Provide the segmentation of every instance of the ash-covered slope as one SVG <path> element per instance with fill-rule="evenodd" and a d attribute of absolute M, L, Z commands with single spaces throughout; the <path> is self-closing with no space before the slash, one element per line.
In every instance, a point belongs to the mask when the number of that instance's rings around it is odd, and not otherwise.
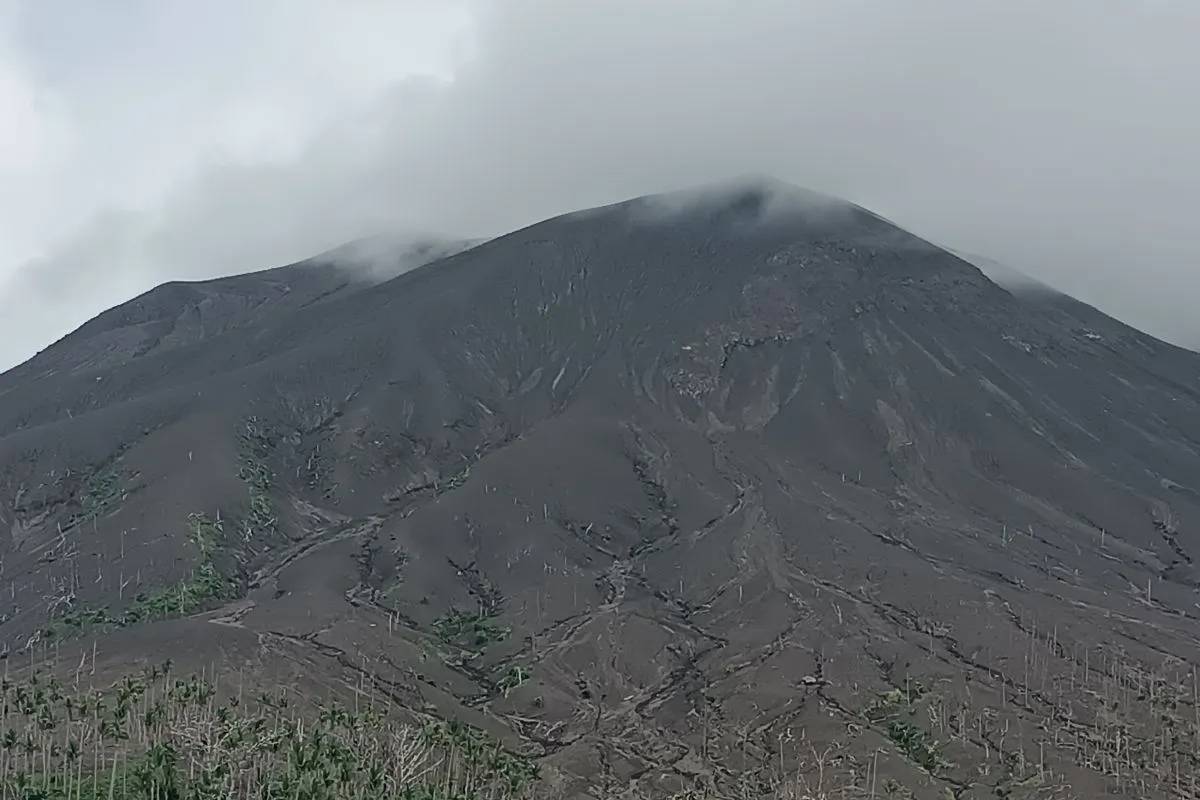
<path fill-rule="evenodd" d="M 151 352 L 160 352 L 197 343 L 252 321 L 262 323 L 266 316 L 289 314 L 332 297 L 345 295 L 475 245 L 478 241 L 454 240 L 434 236 L 398 235 L 356 241 L 299 263 L 249 274 L 196 282 L 178 281 L 164 284 L 122 305 L 105 312 L 23 364 L 0 377 L 0 393 L 32 380 L 64 372 L 98 374 Z"/>
<path fill-rule="evenodd" d="M 353 293 L 312 286 L 280 306 L 257 301 L 270 281 L 242 284 L 228 324 L 129 356 L 92 360 L 114 328 L 141 324 L 137 304 L 114 310 L 57 345 L 51 362 L 0 378 L 0 519 L 7 607 L 0 633 L 12 653 L 77 662 L 96 649 L 101 674 L 156 652 L 299 688 L 308 699 L 368 684 L 407 713 L 459 716 L 544 759 L 548 790 L 570 796 L 663 796 L 693 787 L 740 798 L 799 772 L 903 797 L 1170 795 L 1199 772 L 1194 664 L 1200 637 L 1200 356 L 1155 341 L 1075 302 L 1011 295 L 964 261 L 855 206 L 770 183 L 648 198 L 552 219 Z"/>

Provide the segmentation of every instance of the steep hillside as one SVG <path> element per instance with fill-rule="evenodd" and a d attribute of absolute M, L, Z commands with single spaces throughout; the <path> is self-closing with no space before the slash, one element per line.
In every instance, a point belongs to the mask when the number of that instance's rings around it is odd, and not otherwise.
<path fill-rule="evenodd" d="M 160 352 L 194 344 L 251 322 L 261 324 L 266 317 L 289 314 L 336 296 L 342 297 L 378 282 L 381 277 L 391 277 L 473 246 L 478 241 L 454 241 L 436 237 L 381 237 L 353 242 L 300 263 L 245 275 L 200 282 L 176 282 L 165 284 L 102 314 L 25 363 L 0 377 L 0 392 L 9 391 L 32 380 L 62 372 L 98 374 L 151 352 Z"/>
<path fill-rule="evenodd" d="M 0 514 L 5 602 L 0 634 L 15 665 L 49 660 L 104 677 L 161 654 L 256 685 L 295 687 L 298 698 L 385 696 L 399 715 L 461 718 L 541 761 L 547 796 L 660 797 L 687 791 L 742 799 L 789 785 L 798 798 L 836 787 L 848 797 L 1198 797 L 1200 589 L 1200 355 L 1167 346 L 1062 296 L 1010 294 L 967 263 L 860 208 L 789 187 L 766 183 L 643 199 L 559 217 L 457 253 L 378 285 L 343 288 L 333 268 L 272 272 L 198 285 L 168 285 L 102 316 L 0 380 Z"/>

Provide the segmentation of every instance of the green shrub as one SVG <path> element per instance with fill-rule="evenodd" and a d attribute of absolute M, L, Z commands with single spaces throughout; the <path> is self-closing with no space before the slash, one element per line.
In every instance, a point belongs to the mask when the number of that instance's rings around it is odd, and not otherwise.
<path fill-rule="evenodd" d="M 282 713 L 287 704 L 271 698 L 257 702 L 219 701 L 214 686 L 199 678 L 173 679 L 167 664 L 136 677 L 129 676 L 106 691 L 74 693 L 51 678 L 34 675 L 23 683 L 3 682 L 4 734 L 0 738 L 0 792 L 15 800 L 218 800 L 374 800 L 378 798 L 457 800 L 464 798 L 518 800 L 527 796 L 540 775 L 533 761 L 509 752 L 478 729 L 456 722 L 436 722 L 419 729 L 392 722 L 374 711 L 355 712 L 335 706 L 287 717 Z"/>

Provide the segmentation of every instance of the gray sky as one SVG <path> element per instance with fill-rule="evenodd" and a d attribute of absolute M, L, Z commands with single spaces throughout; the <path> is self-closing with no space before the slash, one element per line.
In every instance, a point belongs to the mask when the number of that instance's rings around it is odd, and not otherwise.
<path fill-rule="evenodd" d="M 369 233 L 420 229 L 467 236 L 494 234 L 564 211 L 751 172 L 761 172 L 861 203 L 928 238 L 1006 262 L 1158 335 L 1200 348 L 1200 234 L 1194 221 L 1200 178 L 1200 3 L 1195 0 L 350 0 L 125 0 L 92 4 L 69 0 L 0 0 L 0 368 L 11 366 L 102 310 L 166 279 L 201 278 L 278 265 Z"/>

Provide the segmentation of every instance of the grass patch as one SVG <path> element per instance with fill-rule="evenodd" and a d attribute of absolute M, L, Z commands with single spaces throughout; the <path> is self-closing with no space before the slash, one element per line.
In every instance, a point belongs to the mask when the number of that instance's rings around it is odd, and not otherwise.
<path fill-rule="evenodd" d="M 898 687 L 882 693 L 863 711 L 863 716 L 871 722 L 876 724 L 885 722 L 904 713 L 910 713 L 913 705 L 925 696 L 928 692 L 919 682 L 908 679 L 904 688 Z"/>
<path fill-rule="evenodd" d="M 268 460 L 274 448 L 274 441 L 266 425 L 254 415 L 246 418 L 238 435 L 239 455 L 238 477 L 246 487 L 248 496 L 248 507 L 241 524 L 242 541 L 273 540 L 278 533 L 279 522 L 278 515 L 271 497 L 274 475 L 268 464 Z"/>
<path fill-rule="evenodd" d="M 869 722 L 882 728 L 884 733 L 908 760 L 931 773 L 949 765 L 943 757 L 941 745 L 911 720 L 915 717 L 915 704 L 929 693 L 919 682 L 907 680 L 904 688 L 897 687 L 881 694 L 861 713 Z"/>
<path fill-rule="evenodd" d="M 894 719 L 889 722 L 886 729 L 887 736 L 909 760 L 932 773 L 947 765 L 942 756 L 941 746 L 928 735 L 924 730 L 905 720 Z"/>
<path fill-rule="evenodd" d="M 509 636 L 509 629 L 499 625 L 492 616 L 480 612 L 468 613 L 453 610 L 438 618 L 434 624 L 435 633 L 441 641 L 448 645 L 479 652 L 490 644 L 504 641 Z"/>
<path fill-rule="evenodd" d="M 91 474 L 83 484 L 78 492 L 79 511 L 71 516 L 62 526 L 65 531 L 97 520 L 116 509 L 128 495 L 125 477 L 115 464 L 111 464 Z"/>
<path fill-rule="evenodd" d="M 200 513 L 194 513 L 189 516 L 189 538 L 200 554 L 200 561 L 190 576 L 171 585 L 139 593 L 128 607 L 116 613 L 108 609 L 85 606 L 71 608 L 55 616 L 50 622 L 45 632 L 50 638 L 60 639 L 86 632 L 122 628 L 146 622 L 185 616 L 201 611 L 219 601 L 231 599 L 236 593 L 236 583 L 219 572 L 214 560 L 223 530 L 221 522 Z"/>

